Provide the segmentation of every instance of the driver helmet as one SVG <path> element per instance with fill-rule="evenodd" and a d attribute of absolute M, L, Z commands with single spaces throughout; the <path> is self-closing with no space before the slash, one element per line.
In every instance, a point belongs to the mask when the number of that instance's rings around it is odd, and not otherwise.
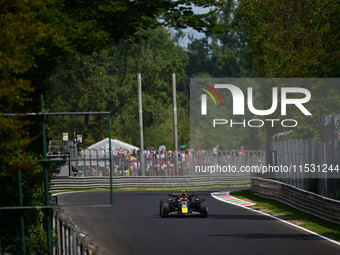
<path fill-rule="evenodd" d="M 181 190 L 180 198 L 181 197 L 186 197 L 187 195 L 186 190 Z"/>

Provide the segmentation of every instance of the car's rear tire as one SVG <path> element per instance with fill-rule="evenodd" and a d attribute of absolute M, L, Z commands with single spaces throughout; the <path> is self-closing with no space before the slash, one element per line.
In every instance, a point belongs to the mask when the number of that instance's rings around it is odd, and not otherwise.
<path fill-rule="evenodd" d="M 201 201 L 199 205 L 200 217 L 204 218 L 208 217 L 208 203 L 204 201 Z"/>
<path fill-rule="evenodd" d="M 170 208 L 169 202 L 167 201 L 161 200 L 160 203 L 160 215 L 161 217 L 165 217 L 169 216 Z"/>

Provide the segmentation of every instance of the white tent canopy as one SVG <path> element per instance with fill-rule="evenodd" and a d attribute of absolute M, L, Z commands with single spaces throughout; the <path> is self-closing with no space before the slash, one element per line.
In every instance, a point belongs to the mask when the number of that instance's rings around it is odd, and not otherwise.
<path fill-rule="evenodd" d="M 85 152 L 86 155 L 91 154 L 92 158 L 96 156 L 96 154 L 100 157 L 104 156 L 104 154 L 108 155 L 109 151 L 109 138 L 106 138 L 90 146 L 86 149 L 81 151 L 81 155 Z M 139 148 L 130 144 L 121 141 L 116 139 L 111 139 L 111 147 L 113 154 L 113 155 L 117 155 L 120 149 L 124 149 L 126 155 L 126 151 L 139 150 Z"/>

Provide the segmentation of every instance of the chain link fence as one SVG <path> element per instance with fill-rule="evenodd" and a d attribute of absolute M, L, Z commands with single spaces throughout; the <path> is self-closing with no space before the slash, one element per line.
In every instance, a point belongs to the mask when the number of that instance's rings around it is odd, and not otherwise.
<path fill-rule="evenodd" d="M 336 199 L 340 199 L 340 179 L 335 177 L 340 174 L 340 151 L 338 146 L 334 150 L 330 150 L 326 143 L 320 141 L 312 140 L 307 141 L 301 140 L 288 140 L 290 141 L 278 142 L 272 142 L 269 144 L 268 161 L 271 165 L 275 165 L 291 167 L 291 171 L 285 173 L 281 172 L 275 173 L 268 173 L 260 176 L 264 178 L 274 179 L 294 186 L 305 190 L 314 192 L 318 194 Z"/>
<path fill-rule="evenodd" d="M 127 152 L 123 155 L 112 155 L 111 159 L 112 161 L 113 176 L 182 176 L 211 175 L 210 167 L 235 166 L 238 170 L 241 166 L 248 165 L 259 165 L 265 163 L 265 155 L 264 151 L 239 151 L 235 150 L 231 151 L 205 151 L 183 150 L 178 153 L 178 170 L 176 170 L 175 163 L 175 157 L 172 151 L 158 151 L 152 150 L 141 153 Z M 68 163 L 63 167 L 59 176 L 89 177 L 90 176 L 110 176 L 110 164 L 108 152 L 88 149 L 84 151 L 78 156 L 77 160 L 70 161 L 70 166 Z M 226 174 L 222 171 L 217 171 L 213 174 Z M 142 157 L 144 157 L 145 167 L 142 166 Z M 232 173 L 228 172 L 228 174 L 239 174 L 239 172 Z M 250 176 L 250 173 L 244 173 L 246 174 Z"/>
<path fill-rule="evenodd" d="M 266 143 L 266 163 L 272 166 L 282 166 L 290 170 L 286 172 L 281 171 L 262 174 L 256 174 L 256 176 L 264 178 L 277 180 L 287 184 L 331 198 L 340 200 L 340 149 L 339 145 L 340 137 L 340 114 L 326 115 L 322 123 L 322 140 L 317 140 L 313 139 L 309 140 L 287 140 L 287 135 L 294 131 L 283 132 L 272 136 L 272 141 Z"/>

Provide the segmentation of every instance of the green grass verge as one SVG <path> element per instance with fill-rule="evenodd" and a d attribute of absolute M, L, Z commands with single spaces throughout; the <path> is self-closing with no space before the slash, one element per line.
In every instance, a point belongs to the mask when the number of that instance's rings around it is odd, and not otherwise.
<path fill-rule="evenodd" d="M 255 205 L 250 207 L 251 208 L 278 217 L 302 227 L 322 235 L 337 241 L 340 241 L 340 225 L 327 221 L 306 213 L 300 211 L 280 202 L 273 200 L 269 199 L 265 199 L 258 196 L 252 194 L 251 190 L 241 190 L 239 191 L 234 191 L 230 192 L 231 195 L 244 200 L 256 203 Z"/>

